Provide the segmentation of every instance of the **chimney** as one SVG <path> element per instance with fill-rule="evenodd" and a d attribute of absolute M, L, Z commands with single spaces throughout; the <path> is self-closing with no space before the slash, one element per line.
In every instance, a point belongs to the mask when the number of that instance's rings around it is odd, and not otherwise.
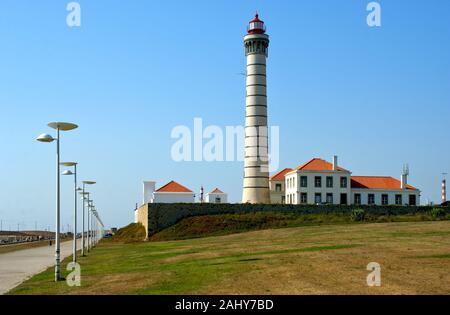
<path fill-rule="evenodd" d="M 338 159 L 337 155 L 334 155 L 333 158 L 333 171 L 337 171 L 338 167 Z"/>
<path fill-rule="evenodd" d="M 143 204 L 151 203 L 153 198 L 153 193 L 155 190 L 156 182 L 154 181 L 144 181 L 143 184 Z"/>
<path fill-rule="evenodd" d="M 407 178 L 409 174 L 409 167 L 406 163 L 406 165 L 404 165 L 402 174 L 401 179 L 401 189 L 406 189 L 407 183 Z"/>

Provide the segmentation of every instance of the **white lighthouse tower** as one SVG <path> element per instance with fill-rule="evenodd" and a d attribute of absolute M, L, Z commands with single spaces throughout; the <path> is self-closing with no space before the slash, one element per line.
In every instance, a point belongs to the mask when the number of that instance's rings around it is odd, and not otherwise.
<path fill-rule="evenodd" d="M 247 58 L 246 99 L 245 152 L 243 193 L 242 203 L 270 203 L 268 159 L 268 135 L 267 108 L 266 75 L 266 60 L 268 55 L 269 37 L 265 32 L 264 22 L 260 20 L 257 13 L 255 17 L 249 24 L 247 34 L 244 38 L 245 53 Z"/>

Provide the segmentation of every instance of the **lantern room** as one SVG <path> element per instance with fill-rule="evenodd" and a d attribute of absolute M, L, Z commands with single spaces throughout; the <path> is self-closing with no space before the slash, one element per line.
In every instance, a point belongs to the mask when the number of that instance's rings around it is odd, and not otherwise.
<path fill-rule="evenodd" d="M 251 22 L 250 20 L 249 25 L 247 29 L 248 34 L 264 34 L 266 30 L 265 27 L 264 23 L 263 21 L 259 19 L 259 17 L 258 13 L 256 13 L 255 17 Z"/>

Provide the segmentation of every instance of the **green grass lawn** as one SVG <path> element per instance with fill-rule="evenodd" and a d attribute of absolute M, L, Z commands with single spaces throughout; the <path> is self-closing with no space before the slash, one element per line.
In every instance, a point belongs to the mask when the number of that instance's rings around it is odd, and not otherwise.
<path fill-rule="evenodd" d="M 381 223 L 311 226 L 262 230 L 229 235 L 170 241 L 125 243 L 115 242 L 102 242 L 89 256 L 80 258 L 81 269 L 81 287 L 68 287 L 64 281 L 54 284 L 53 279 L 53 268 L 35 276 L 11 291 L 10 294 L 450 294 L 450 221 L 431 221 L 427 222 Z M 382 269 L 382 287 L 367 287 L 366 280 L 368 273 L 366 267 L 369 262 L 378 262 Z M 65 268 L 70 258 L 63 261 L 63 275 L 67 275 Z"/>

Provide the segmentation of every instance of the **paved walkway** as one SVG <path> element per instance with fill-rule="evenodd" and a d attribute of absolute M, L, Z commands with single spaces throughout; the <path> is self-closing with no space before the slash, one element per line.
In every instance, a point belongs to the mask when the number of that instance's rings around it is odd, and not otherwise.
<path fill-rule="evenodd" d="M 49 267 L 54 266 L 55 262 L 54 251 L 54 245 L 52 246 L 45 246 L 0 254 L 0 294 L 4 294 L 24 281 L 34 275 L 45 270 Z M 72 254 L 72 241 L 67 241 L 62 243 L 61 244 L 61 260 Z M 61 265 L 61 271 L 66 267 Z M 80 243 L 77 249 L 81 248 Z"/>

